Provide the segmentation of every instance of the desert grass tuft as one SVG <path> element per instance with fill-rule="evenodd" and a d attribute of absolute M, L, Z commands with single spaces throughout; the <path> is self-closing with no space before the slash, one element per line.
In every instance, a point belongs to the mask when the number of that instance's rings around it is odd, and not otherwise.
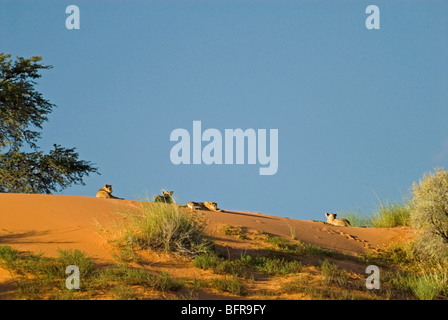
<path fill-rule="evenodd" d="M 401 226 L 410 226 L 410 216 L 411 208 L 409 204 L 405 202 L 394 202 L 380 201 L 378 207 L 369 215 L 358 210 L 352 211 L 340 211 L 339 215 L 344 218 L 350 221 L 352 227 L 357 227 L 391 228 Z"/>
<path fill-rule="evenodd" d="M 131 286 L 138 286 L 163 292 L 170 291 L 177 291 L 183 287 L 182 283 L 174 279 L 167 272 L 162 272 L 154 274 L 139 268 L 133 268 L 124 264 L 113 265 L 99 269 L 94 265 L 91 258 L 79 250 L 59 250 L 57 256 L 52 258 L 45 257 L 41 254 L 34 254 L 30 252 L 20 252 L 7 246 L 0 246 L 0 265 L 6 269 L 16 274 L 18 278 L 16 285 L 15 298 L 22 299 L 54 299 L 63 300 L 87 299 L 99 292 L 109 292 L 118 299 L 135 299 Z M 67 278 L 66 269 L 70 265 L 76 265 L 80 271 L 80 290 L 70 290 L 65 287 L 65 282 Z"/>
<path fill-rule="evenodd" d="M 372 227 L 372 219 L 371 215 L 368 215 L 358 210 L 344 210 L 339 212 L 338 217 L 346 219 L 349 221 L 352 227 Z"/>
<path fill-rule="evenodd" d="M 80 292 L 89 287 L 90 279 L 96 275 L 96 269 L 91 259 L 79 250 L 58 250 L 56 258 L 44 257 L 42 253 L 36 254 L 29 252 L 20 252 L 7 246 L 0 246 L 0 265 L 10 271 L 15 273 L 20 279 L 17 283 L 17 288 L 16 292 L 17 298 L 24 299 L 41 299 L 43 295 L 50 298 L 58 296 L 64 296 L 75 298 L 74 294 L 66 294 L 65 282 L 67 275 L 65 272 L 68 265 L 73 265 L 79 267 L 80 272 L 81 288 Z M 60 292 L 55 296 L 54 292 Z"/>
<path fill-rule="evenodd" d="M 408 278 L 409 286 L 417 298 L 421 300 L 434 300 L 441 294 L 445 296 L 448 292 L 448 273 L 444 270 L 443 272 L 437 271 L 427 271 L 422 273 L 422 274 L 411 277 Z"/>
<path fill-rule="evenodd" d="M 295 273 L 299 273 L 302 269 L 302 265 L 300 261 L 293 260 L 289 261 L 284 259 L 273 259 L 264 257 L 260 257 L 255 259 L 255 269 L 260 272 L 270 275 L 286 275 Z"/>
<path fill-rule="evenodd" d="M 381 202 L 378 208 L 372 218 L 371 223 L 373 227 L 378 228 L 391 228 L 399 226 L 410 226 L 410 207 L 407 203 L 403 203 L 391 202 L 393 203 L 385 202 Z"/>
<path fill-rule="evenodd" d="M 91 258 L 87 256 L 84 252 L 77 250 L 66 250 L 58 249 L 56 263 L 59 267 L 58 270 L 61 274 L 65 274 L 66 267 L 70 265 L 74 265 L 78 267 L 80 271 L 80 278 L 89 278 L 94 275 L 96 271 L 96 267 L 93 262 Z"/>
<path fill-rule="evenodd" d="M 172 204 L 143 202 L 141 211 L 130 211 L 122 213 L 126 219 L 126 223 L 122 223 L 122 245 L 132 246 L 130 248 L 149 249 L 174 253 L 182 255 L 193 255 L 208 251 L 213 244 L 206 238 L 204 230 L 206 222 L 197 215 L 188 211 L 184 208 Z"/>
<path fill-rule="evenodd" d="M 244 285 L 240 282 L 238 278 L 234 276 L 223 276 L 225 277 L 215 278 L 211 279 L 211 283 L 212 287 L 222 292 L 227 292 L 238 296 L 242 296 L 247 295 L 247 290 Z"/>
<path fill-rule="evenodd" d="M 135 286 L 139 286 L 165 292 L 166 291 L 177 291 L 184 286 L 183 284 L 170 277 L 168 273 L 164 272 L 157 274 L 153 274 L 143 269 L 130 267 L 126 265 L 120 265 L 104 268 L 98 275 L 96 281 L 96 285 L 100 287 L 108 286 L 114 283 L 119 283 L 123 285 Z"/>
<path fill-rule="evenodd" d="M 242 226 L 237 226 L 225 225 L 220 228 L 221 232 L 226 235 L 236 235 L 239 239 L 244 240 L 248 239 L 247 235 L 246 234 L 246 228 Z"/>
<path fill-rule="evenodd" d="M 275 255 L 294 257 L 309 256 L 316 256 L 341 257 L 346 257 L 346 255 L 331 250 L 325 249 L 315 245 L 310 244 L 306 244 L 298 240 L 289 240 L 282 237 L 265 234 L 264 237 L 264 241 L 274 246 L 276 251 L 272 253 Z"/>
<path fill-rule="evenodd" d="M 341 269 L 336 265 L 332 263 L 331 264 L 328 260 L 324 260 L 321 265 L 321 272 L 323 276 L 323 281 L 325 285 L 335 284 L 341 287 L 343 287 L 347 286 L 348 282 L 348 273 L 345 269 Z"/>
<path fill-rule="evenodd" d="M 111 290 L 112 295 L 118 300 L 137 300 L 137 296 L 136 294 L 133 290 L 131 286 L 127 285 L 120 284 L 118 285 L 113 287 Z"/>
<path fill-rule="evenodd" d="M 258 272 L 270 275 L 283 275 L 301 272 L 302 266 L 301 261 L 291 260 L 289 261 L 284 259 L 261 257 L 253 257 L 250 255 L 243 255 L 238 259 L 230 260 L 219 257 L 213 253 L 207 253 L 209 254 L 200 255 L 195 258 L 193 262 L 193 266 L 206 270 L 211 270 L 215 273 L 220 274 L 224 274 L 247 277 L 253 272 Z"/>

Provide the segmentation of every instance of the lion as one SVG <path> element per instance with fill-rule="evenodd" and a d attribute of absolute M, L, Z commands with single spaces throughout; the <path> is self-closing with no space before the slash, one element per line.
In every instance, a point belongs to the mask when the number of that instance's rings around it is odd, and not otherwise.
<path fill-rule="evenodd" d="M 154 201 L 155 202 L 160 202 L 170 204 L 175 204 L 175 202 L 173 198 L 172 199 L 173 191 L 168 191 L 162 190 L 162 195 L 159 195 L 155 196 Z"/>
<path fill-rule="evenodd" d="M 96 196 L 96 197 L 100 198 L 117 199 L 122 199 L 124 198 L 119 198 L 112 195 L 112 185 L 106 184 L 106 185 L 101 188 L 101 189 L 97 191 Z"/>
<path fill-rule="evenodd" d="M 217 203 L 215 202 L 211 202 L 208 201 L 204 202 L 188 202 L 186 206 L 192 210 L 206 210 L 218 212 L 222 212 L 223 210 L 217 208 Z"/>
<path fill-rule="evenodd" d="M 337 214 L 329 213 L 325 213 L 325 214 L 327 218 L 327 223 L 328 223 L 335 226 L 351 226 L 350 222 L 346 219 L 344 219 L 336 218 Z"/>

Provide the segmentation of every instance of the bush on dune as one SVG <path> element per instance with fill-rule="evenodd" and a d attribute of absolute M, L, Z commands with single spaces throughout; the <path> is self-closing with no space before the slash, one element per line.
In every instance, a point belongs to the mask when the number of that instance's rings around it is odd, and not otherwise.
<path fill-rule="evenodd" d="M 124 240 L 133 246 L 142 249 L 151 249 L 168 252 L 191 255 L 207 251 L 212 244 L 206 239 L 204 229 L 206 225 L 205 221 L 198 216 L 176 205 L 161 203 L 154 203 L 147 201 L 142 203 L 142 210 L 123 213 L 126 219 L 126 225 L 123 227 L 124 231 Z"/>
<path fill-rule="evenodd" d="M 420 237 L 417 240 L 417 249 L 420 255 L 438 264 L 448 265 L 448 171 L 438 168 L 434 172 L 426 173 L 418 183 L 413 183 L 413 194 L 411 216 L 412 225 L 422 230 Z"/>

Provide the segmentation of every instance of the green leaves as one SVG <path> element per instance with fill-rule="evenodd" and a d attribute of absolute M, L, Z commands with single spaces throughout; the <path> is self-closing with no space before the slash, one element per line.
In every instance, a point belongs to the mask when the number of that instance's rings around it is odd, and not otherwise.
<path fill-rule="evenodd" d="M 47 120 L 47 114 L 51 113 L 52 108 L 56 106 L 44 99 L 41 94 L 34 89 L 35 81 L 31 80 L 40 78 L 39 70 L 53 68 L 50 66 L 46 66 L 38 63 L 42 57 L 33 57 L 26 59 L 18 57 L 16 61 L 12 61 L 9 55 L 0 53 L 0 148 L 14 147 L 19 148 L 25 143 L 29 144 L 31 148 L 36 148 L 36 140 L 40 137 L 40 133 L 34 129 L 42 129 L 42 123 Z"/>
<path fill-rule="evenodd" d="M 83 184 L 83 176 L 93 172 L 97 172 L 97 169 L 91 166 L 90 162 L 78 160 L 78 155 L 73 148 L 69 150 L 58 145 L 54 145 L 54 149 L 48 154 L 41 152 L 35 152 L 27 153 L 16 150 L 12 150 L 5 154 L 0 154 L 0 192 L 25 193 L 40 193 L 51 194 L 52 192 L 59 191 L 73 184 Z"/>
<path fill-rule="evenodd" d="M 97 168 L 93 167 L 91 163 L 87 161 L 78 160 L 78 154 L 74 148 L 64 148 L 56 144 L 48 155 L 38 150 L 37 142 L 40 137 L 40 129 L 55 105 L 44 99 L 41 93 L 35 90 L 36 79 L 41 77 L 40 70 L 50 69 L 52 66 L 40 64 L 42 57 L 36 56 L 26 59 L 18 56 L 14 61 L 9 54 L 0 53 L 0 153 L 0 175 L 0 192 L 31 193 L 50 193 L 61 190 L 73 184 L 83 184 L 83 177 L 92 173 L 97 173 Z M 22 147 L 27 147 L 28 152 L 21 151 Z"/>
<path fill-rule="evenodd" d="M 413 183 L 413 194 L 411 216 L 414 227 L 423 229 L 418 242 L 421 252 L 437 261 L 442 261 L 448 264 L 448 172 L 440 168 L 436 168 L 434 173 L 432 172 L 426 173 L 418 183 Z"/>

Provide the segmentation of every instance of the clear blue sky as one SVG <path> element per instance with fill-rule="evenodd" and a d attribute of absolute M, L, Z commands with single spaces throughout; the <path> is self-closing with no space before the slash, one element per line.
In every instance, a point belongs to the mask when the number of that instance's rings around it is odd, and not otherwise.
<path fill-rule="evenodd" d="M 101 174 L 88 177 L 85 185 L 68 188 L 62 194 L 92 196 L 106 183 L 113 184 L 115 195 L 131 199 L 159 193 L 162 188 L 173 190 L 178 201 L 216 201 L 221 208 L 258 212 L 299 219 L 324 220 L 324 213 L 352 209 L 371 211 L 378 203 L 376 195 L 383 200 L 400 200 L 408 194 L 410 186 L 426 172 L 438 166 L 445 167 L 448 160 L 448 44 L 447 1 L 298 1 L 194 0 L 165 1 L 40 1 L 0 0 L 0 51 L 24 57 L 38 55 L 55 68 L 44 71 L 37 87 L 56 107 L 44 127 L 41 149 L 47 152 L 54 142 L 66 147 L 76 147 L 81 159 L 96 163 Z M 192 120 L 201 120 L 203 128 L 230 129 L 279 129 L 279 165 L 277 175 L 261 177 L 258 173 L 259 165 L 173 165 L 170 160 L 170 133 L 178 127 L 192 131 Z M 365 7 L 375 3 L 380 9 L 380 30 L 367 30 Z M 80 30 L 67 30 L 65 8 L 73 3 L 80 8 Z"/>

